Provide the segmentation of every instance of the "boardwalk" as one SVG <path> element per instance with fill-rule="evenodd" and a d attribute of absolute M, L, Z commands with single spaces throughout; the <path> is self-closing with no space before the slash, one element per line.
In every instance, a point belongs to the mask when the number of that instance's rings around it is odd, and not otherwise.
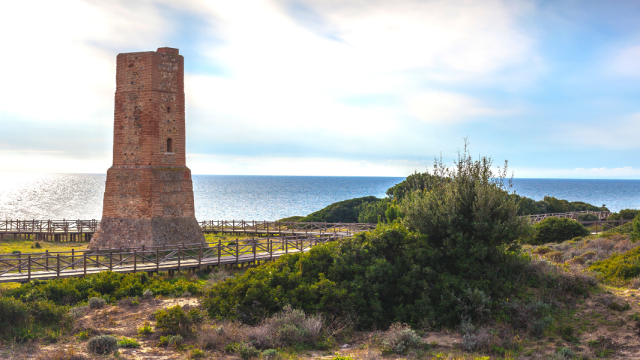
<path fill-rule="evenodd" d="M 367 231 L 375 228 L 377 224 L 359 223 L 297 222 L 226 220 L 209 220 L 199 222 L 204 233 L 223 233 L 273 236 L 271 235 L 305 235 L 305 236 L 330 234 L 347 236 L 362 231 Z M 19 236 L 26 235 L 30 237 L 33 235 L 36 240 L 53 241 L 89 241 L 99 226 L 99 220 L 0 220 L 0 240 L 6 235 Z"/>
<path fill-rule="evenodd" d="M 344 235 L 333 235 L 329 236 L 287 236 L 228 241 L 208 244 L 185 244 L 172 246 L 131 248 L 102 249 L 79 251 L 27 253 L 23 254 L 0 254 L 0 282 L 25 282 L 37 279 L 42 280 L 58 278 L 82 276 L 108 270 L 121 273 L 134 272 L 152 272 L 194 269 L 210 266 L 219 266 L 229 264 L 242 264 L 273 260 L 285 254 L 308 251 L 311 247 L 340 239 Z"/>

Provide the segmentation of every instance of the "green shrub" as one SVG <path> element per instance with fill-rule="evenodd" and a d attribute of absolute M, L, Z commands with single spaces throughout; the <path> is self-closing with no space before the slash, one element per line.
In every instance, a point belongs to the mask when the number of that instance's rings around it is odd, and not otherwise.
<path fill-rule="evenodd" d="M 103 308 L 106 304 L 106 300 L 103 299 L 103 298 L 95 297 L 91 297 L 88 302 L 89 306 L 89 309 L 98 309 Z"/>
<path fill-rule="evenodd" d="M 582 213 L 577 216 L 577 220 L 580 221 L 597 221 L 600 219 L 595 214 L 591 213 Z"/>
<path fill-rule="evenodd" d="M 179 277 L 173 278 L 155 275 L 150 277 L 145 273 L 135 273 L 122 274 L 106 271 L 80 278 L 69 278 L 40 281 L 36 280 L 22 285 L 17 288 L 6 291 L 4 295 L 20 299 L 26 302 L 45 299 L 50 300 L 59 305 L 72 305 L 86 301 L 93 297 L 99 297 L 113 303 L 118 300 L 130 297 L 141 297 L 147 288 L 155 295 L 179 296 L 186 291 L 195 295 L 201 294 L 203 286 L 196 280 L 187 280 Z"/>
<path fill-rule="evenodd" d="M 91 338 L 87 343 L 87 349 L 91 352 L 98 354 L 106 354 L 111 353 L 116 351 L 118 347 L 118 342 L 116 338 L 110 335 L 102 335 Z"/>
<path fill-rule="evenodd" d="M 302 221 L 300 220 L 304 218 L 304 216 L 292 216 L 284 218 L 278 220 L 278 222 L 297 222 Z"/>
<path fill-rule="evenodd" d="M 612 254 L 609 258 L 593 263 L 589 268 L 589 270 L 599 273 L 606 280 L 614 282 L 619 281 L 625 281 L 640 276 L 640 247 L 636 247 L 622 254 Z"/>
<path fill-rule="evenodd" d="M 260 355 L 260 351 L 256 349 L 256 348 L 247 343 L 238 343 L 235 349 L 236 354 L 243 360 L 248 360 L 252 358 L 259 357 Z"/>
<path fill-rule="evenodd" d="M 388 351 L 398 353 L 404 353 L 411 349 L 419 346 L 422 341 L 418 335 L 409 326 L 398 323 L 391 326 L 387 332 L 383 336 L 382 344 L 385 350 Z"/>
<path fill-rule="evenodd" d="M 68 327 L 71 323 L 68 308 L 64 306 L 59 306 L 50 301 L 44 300 L 39 300 L 31 302 L 24 302 L 8 297 L 0 296 L 0 338 L 3 338 L 20 342 L 43 336 L 52 332 L 59 332 L 60 329 Z"/>
<path fill-rule="evenodd" d="M 124 337 L 123 336 L 119 342 L 118 340 L 118 346 L 122 348 L 137 348 L 141 346 L 137 341 L 137 340 L 129 338 Z"/>
<path fill-rule="evenodd" d="M 377 202 L 381 200 L 373 196 L 368 196 L 364 197 L 346 200 L 334 203 L 322 209 L 310 214 L 298 221 L 304 222 L 332 222 L 353 223 L 358 222 L 358 214 L 357 210 L 358 206 L 364 203 Z"/>
<path fill-rule="evenodd" d="M 202 314 L 198 309 L 193 308 L 186 312 L 179 304 L 175 306 L 161 310 L 157 310 L 154 314 L 156 321 L 156 328 L 157 328 L 166 333 L 176 334 L 180 333 L 183 334 L 187 334 L 191 333 L 195 324 L 201 323 L 204 319 Z"/>
<path fill-rule="evenodd" d="M 177 348 L 181 347 L 183 342 L 183 337 L 180 335 L 170 335 L 168 336 L 161 336 L 159 340 L 158 346 L 162 347 L 169 346 Z"/>
<path fill-rule="evenodd" d="M 89 332 L 88 330 L 84 330 L 79 332 L 75 335 L 78 340 L 85 340 L 89 339 Z"/>
<path fill-rule="evenodd" d="M 197 359 L 204 358 L 206 357 L 206 353 L 199 349 L 195 348 L 193 349 L 192 349 L 189 355 L 189 359 Z"/>
<path fill-rule="evenodd" d="M 262 357 L 265 359 L 275 359 L 278 355 L 278 353 L 276 349 L 267 349 L 262 352 Z"/>
<path fill-rule="evenodd" d="M 633 243 L 634 242 L 638 241 L 640 238 L 640 214 L 638 214 L 634 219 L 632 223 L 632 230 L 630 234 L 630 239 Z"/>
<path fill-rule="evenodd" d="M 379 226 L 373 231 L 312 248 L 309 252 L 292 254 L 262 266 L 248 270 L 245 274 L 214 285 L 204 298 L 203 304 L 211 317 L 237 319 L 247 323 L 257 323 L 269 315 L 279 312 L 285 303 L 311 314 L 320 312 L 334 316 L 358 315 L 358 328 L 386 327 L 396 322 L 418 325 L 423 319 L 433 319 L 434 326 L 457 325 L 465 315 L 474 320 L 487 313 L 472 311 L 476 305 L 484 306 L 487 299 L 500 299 L 516 292 L 516 283 L 529 260 L 519 254 L 515 240 L 528 233 L 528 221 L 517 216 L 517 206 L 505 189 L 503 174 L 493 174 L 489 158 L 473 161 L 465 155 L 453 174 L 440 167 L 437 177 L 451 180 L 442 180 L 431 191 L 412 195 L 403 201 L 401 209 L 405 214 L 402 223 Z"/>
<path fill-rule="evenodd" d="M 624 209 L 619 212 L 620 219 L 621 218 L 627 220 L 635 219 L 640 213 L 640 210 L 632 209 Z"/>
<path fill-rule="evenodd" d="M 535 234 L 531 242 L 532 244 L 559 243 L 577 237 L 589 235 L 589 231 L 580 223 L 572 219 L 564 218 L 549 217 L 535 224 Z"/>
<path fill-rule="evenodd" d="M 145 322 L 142 327 L 141 327 L 137 329 L 137 333 L 140 335 L 148 335 L 154 333 L 154 332 L 148 321 L 145 321 Z"/>

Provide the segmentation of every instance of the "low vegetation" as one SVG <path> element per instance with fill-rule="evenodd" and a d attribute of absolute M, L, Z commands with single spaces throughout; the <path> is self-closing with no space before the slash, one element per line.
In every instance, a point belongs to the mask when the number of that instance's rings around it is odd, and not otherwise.
<path fill-rule="evenodd" d="M 451 169 L 438 160 L 432 173 L 415 174 L 387 191 L 388 198 L 345 203 L 321 214 L 332 222 L 331 216 L 365 216 L 380 223 L 376 230 L 312 248 L 309 252 L 291 254 L 240 273 L 221 269 L 177 276 L 105 273 L 76 278 L 32 282 L 0 292 L 0 342 L 0 356 L 13 358 L 31 343 L 55 348 L 55 352 L 41 351 L 39 359 L 81 359 L 98 356 L 135 357 L 134 351 L 173 358 L 290 359 L 304 357 L 347 359 L 411 358 L 416 359 L 509 359 L 522 358 L 585 359 L 623 357 L 638 350 L 637 331 L 640 327 L 640 291 L 640 242 L 635 241 L 640 233 L 640 220 L 594 235 L 574 220 L 550 218 L 532 227 L 521 215 L 523 199 L 510 194 L 506 166 L 494 172 L 490 158 L 474 159 L 464 150 Z M 562 208 L 589 209 L 589 204 L 546 198 L 540 207 L 549 212 Z M 208 236 L 207 241 L 221 241 L 227 237 Z"/>

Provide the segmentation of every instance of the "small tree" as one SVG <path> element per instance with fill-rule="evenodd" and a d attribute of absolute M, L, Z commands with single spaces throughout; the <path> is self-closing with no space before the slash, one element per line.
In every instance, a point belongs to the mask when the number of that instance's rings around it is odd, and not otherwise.
<path fill-rule="evenodd" d="M 495 172 L 492 168 L 492 159 L 484 156 L 475 161 L 469 153 L 466 142 L 464 149 L 458 156 L 453 168 L 446 167 L 441 160 L 436 159 L 431 180 L 439 182 L 429 190 L 411 194 L 403 202 L 401 208 L 404 214 L 403 223 L 407 228 L 428 235 L 429 244 L 443 253 L 443 259 L 453 273 L 482 274 L 487 266 L 501 262 L 503 251 L 517 248 L 516 240 L 530 232 L 528 220 L 518 216 L 517 200 L 509 195 L 508 190 L 511 186 L 511 179 L 507 180 L 507 162 Z"/>

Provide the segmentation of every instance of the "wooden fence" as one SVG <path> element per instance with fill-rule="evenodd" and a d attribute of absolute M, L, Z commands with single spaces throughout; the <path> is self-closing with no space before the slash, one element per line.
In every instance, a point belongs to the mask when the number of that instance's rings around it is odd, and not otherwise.
<path fill-rule="evenodd" d="M 606 220 L 611 214 L 611 212 L 605 211 L 581 211 L 577 212 L 553 213 L 530 215 L 526 216 L 531 220 L 532 223 L 536 223 L 544 219 L 549 217 L 568 218 L 578 220 L 578 216 L 581 214 L 592 214 L 598 217 L 600 221 Z"/>
<path fill-rule="evenodd" d="M 256 263 L 260 261 L 271 260 L 286 254 L 305 251 L 314 246 L 336 240 L 344 235 L 332 235 L 328 236 L 286 236 L 227 241 L 220 240 L 216 243 L 200 244 L 187 244 L 130 248 L 117 248 L 54 252 L 47 251 L 43 252 L 8 254 L 0 254 L 0 282 L 25 282 L 35 279 L 48 279 L 65 277 L 82 276 L 108 270 L 121 273 L 130 272 L 147 272 L 172 271 L 230 264 Z"/>
<path fill-rule="evenodd" d="M 199 222 L 204 233 L 217 233 L 250 234 L 254 235 L 263 234 L 267 236 L 272 235 L 313 235 L 334 234 L 351 235 L 358 232 L 374 229 L 377 224 L 359 223 L 298 222 L 260 221 L 230 220 L 208 220 Z M 94 220 L 0 220 L 0 238 L 5 234 L 30 235 L 35 234 L 37 239 L 58 241 L 67 240 L 73 241 L 80 240 L 88 241 L 90 237 L 97 229 L 100 221 Z"/>

